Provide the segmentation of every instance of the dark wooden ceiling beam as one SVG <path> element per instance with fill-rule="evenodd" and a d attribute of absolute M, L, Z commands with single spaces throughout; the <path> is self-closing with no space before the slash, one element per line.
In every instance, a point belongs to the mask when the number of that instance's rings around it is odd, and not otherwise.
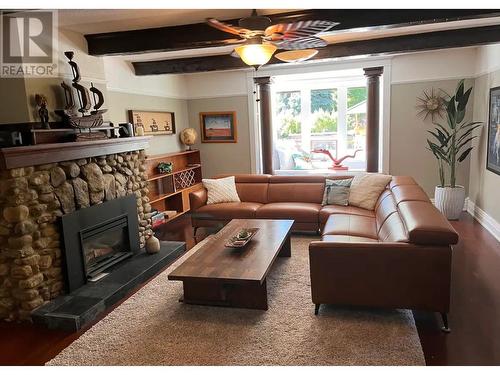
<path fill-rule="evenodd" d="M 500 42 L 500 25 L 434 32 L 376 39 L 332 44 L 319 50 L 319 53 L 311 60 L 321 60 L 351 56 L 368 55 L 379 55 L 421 51 L 448 48 L 454 48 L 488 44 Z M 148 75 L 182 73 L 189 73 L 248 68 L 240 59 L 225 55 L 211 56 L 153 61 L 132 63 L 135 70 L 135 75 Z M 273 57 L 268 65 L 275 65 L 284 63 Z"/>
<path fill-rule="evenodd" d="M 87 41 L 89 54 L 94 56 L 119 55 L 152 52 L 160 52 L 207 47 L 215 47 L 227 45 L 229 39 L 235 39 L 232 35 L 217 30 L 204 23 L 156 28 L 84 35 Z M 317 19 L 337 21 L 341 23 L 333 30 L 345 30 L 363 27 L 382 28 L 451 21 L 488 17 L 500 15 L 500 10 L 476 9 L 373 9 L 366 10 L 359 9 L 311 9 L 270 15 L 273 23 L 291 22 L 301 20 Z M 238 19 L 226 20 L 232 24 L 237 24 Z"/>

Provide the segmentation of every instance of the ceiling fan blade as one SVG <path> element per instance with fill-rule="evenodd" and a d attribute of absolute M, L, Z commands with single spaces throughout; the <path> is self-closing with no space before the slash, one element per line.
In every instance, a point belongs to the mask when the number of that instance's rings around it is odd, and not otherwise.
<path fill-rule="evenodd" d="M 277 48 L 285 50 L 295 50 L 316 48 L 320 48 L 324 47 L 328 45 L 328 43 L 319 37 L 309 36 L 310 37 L 305 37 L 286 40 L 276 41 L 272 42 Z"/>
<path fill-rule="evenodd" d="M 238 35 L 242 37 L 249 32 L 250 32 L 250 30 L 236 26 L 230 25 L 213 18 L 207 18 L 206 20 L 209 25 L 219 30 L 236 35 Z"/>
<path fill-rule="evenodd" d="M 265 35 L 272 40 L 277 40 L 281 39 L 283 40 L 294 39 L 316 35 L 321 32 L 325 32 L 329 30 L 340 23 L 336 23 L 338 22 L 315 20 L 309 20 L 307 21 L 301 21 L 292 23 L 271 25 L 265 31 Z"/>

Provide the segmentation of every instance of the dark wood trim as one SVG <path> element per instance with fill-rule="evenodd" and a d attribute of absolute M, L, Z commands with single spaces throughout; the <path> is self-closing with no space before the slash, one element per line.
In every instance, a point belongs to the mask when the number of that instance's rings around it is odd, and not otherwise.
<path fill-rule="evenodd" d="M 135 137 L 75 142 L 45 144 L 29 146 L 12 147 L 0 149 L 0 169 L 7 169 L 38 165 L 57 162 L 111 154 L 139 150 L 147 148 L 152 137 L 150 136 L 145 136 L 141 137 Z"/>
<path fill-rule="evenodd" d="M 224 46 L 238 41 L 235 37 L 215 29 L 202 22 L 193 24 L 127 31 L 93 34 L 84 35 L 87 41 L 89 54 L 95 56 L 132 54 L 150 52 L 161 52 L 197 48 Z M 330 20 L 341 23 L 333 30 L 345 30 L 363 27 L 364 28 L 380 29 L 390 27 L 397 27 L 489 17 L 500 15 L 500 11 L 491 9 L 373 9 L 310 9 L 269 15 L 273 23 L 290 22 L 313 19 Z M 225 20 L 231 24 L 238 24 L 238 19 Z"/>
<path fill-rule="evenodd" d="M 273 161 L 273 137 L 272 120 L 271 97 L 271 87 L 272 81 L 271 77 L 260 77 L 254 79 L 257 89 L 259 108 L 259 112 L 260 118 L 259 118 L 261 138 L 261 144 L 262 150 L 261 154 L 262 158 L 262 173 L 267 174 L 274 174 Z"/>
<path fill-rule="evenodd" d="M 367 161 L 366 172 L 379 172 L 379 128 L 380 106 L 380 88 L 379 79 L 383 72 L 383 67 L 374 67 L 372 68 L 365 68 L 364 71 L 367 78 L 367 113 L 366 136 L 366 159 Z"/>
<path fill-rule="evenodd" d="M 442 31 L 384 38 L 332 44 L 319 50 L 319 53 L 310 60 L 323 60 L 350 56 L 367 55 L 380 55 L 421 51 L 438 49 L 463 47 L 495 43 L 500 41 L 500 25 Z M 145 75 L 202 72 L 211 71 L 250 68 L 240 60 L 229 55 L 199 57 L 144 62 L 132 62 L 136 75 Z M 273 57 L 267 66 L 286 64 Z"/>

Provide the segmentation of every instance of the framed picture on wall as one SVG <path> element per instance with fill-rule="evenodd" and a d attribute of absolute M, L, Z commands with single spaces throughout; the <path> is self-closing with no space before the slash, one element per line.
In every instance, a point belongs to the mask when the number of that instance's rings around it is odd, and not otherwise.
<path fill-rule="evenodd" d="M 129 118 L 129 122 L 133 124 L 134 128 L 134 134 L 155 135 L 170 135 L 175 134 L 175 119 L 174 112 L 154 111 L 148 111 L 128 110 Z M 137 128 L 143 128 L 143 131 L 139 130 L 139 133 Z"/>
<path fill-rule="evenodd" d="M 232 111 L 228 112 L 204 112 L 200 113 L 201 143 L 237 143 L 237 137 L 236 112 Z"/>
<path fill-rule="evenodd" d="M 488 132 L 487 155 L 487 169 L 495 173 L 500 175 L 500 86 L 490 89 L 489 111 Z"/>

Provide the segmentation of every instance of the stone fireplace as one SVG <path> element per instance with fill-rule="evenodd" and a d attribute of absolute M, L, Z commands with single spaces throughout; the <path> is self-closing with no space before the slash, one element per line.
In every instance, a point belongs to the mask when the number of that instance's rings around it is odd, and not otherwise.
<path fill-rule="evenodd" d="M 87 231 L 82 234 L 87 259 L 86 268 L 94 277 L 103 271 L 97 263 L 106 259 L 113 262 L 144 246 L 147 239 L 153 235 L 144 160 L 148 137 L 133 138 L 49 145 L 30 146 L 2 149 L 0 164 L 0 281 L 0 318 L 10 320 L 29 320 L 33 310 L 64 292 L 70 291 L 74 285 L 65 280 L 63 269 L 65 253 L 70 250 L 64 247 L 61 225 L 61 218 L 70 223 L 75 212 L 93 212 L 93 206 L 120 206 L 119 198 L 124 198 L 129 209 L 131 204 L 136 216 L 130 226 L 135 226 L 136 233 L 128 245 L 132 247 L 121 251 L 113 250 L 114 241 L 118 241 L 131 234 L 127 228 L 124 232 L 123 225 L 129 215 L 121 213 L 116 216 L 123 218 L 112 224 L 107 218 L 87 226 Z M 104 224 L 109 226 L 108 238 L 98 235 Z"/>

